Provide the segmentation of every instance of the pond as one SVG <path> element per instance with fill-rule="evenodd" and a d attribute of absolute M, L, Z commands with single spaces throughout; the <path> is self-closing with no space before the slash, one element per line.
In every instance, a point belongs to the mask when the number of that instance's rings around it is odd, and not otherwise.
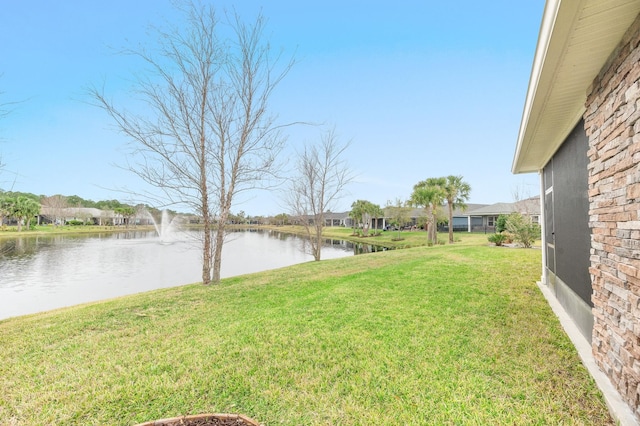
<path fill-rule="evenodd" d="M 130 231 L 126 232 L 74 235 L 35 236 L 0 239 L 0 319 L 162 288 L 197 282 L 201 282 L 201 255 L 196 232 L 179 232 L 169 241 L 159 238 L 155 232 Z M 252 231 L 232 232 L 224 246 L 221 273 L 222 278 L 283 267 L 312 260 L 312 256 L 303 251 L 304 239 L 294 235 L 271 231 Z M 322 260 L 379 250 L 371 246 L 356 245 L 342 240 L 327 240 L 322 250 Z"/>

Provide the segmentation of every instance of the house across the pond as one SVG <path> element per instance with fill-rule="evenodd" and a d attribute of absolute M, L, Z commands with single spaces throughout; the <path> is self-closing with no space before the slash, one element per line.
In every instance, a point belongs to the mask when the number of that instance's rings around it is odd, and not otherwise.
<path fill-rule="evenodd" d="M 144 225 L 148 225 L 152 224 L 151 220 L 145 215 L 141 217 L 126 218 L 112 210 L 104 210 L 96 208 L 74 207 L 67 207 L 55 208 L 47 206 L 41 206 L 40 213 L 37 217 L 37 224 L 53 224 L 62 225 L 74 221 L 78 221 L 87 224 L 105 226 L 117 226 L 129 224 L 129 219 L 131 224 Z"/>
<path fill-rule="evenodd" d="M 497 203 L 473 209 L 469 209 L 458 216 L 458 224 L 466 218 L 467 232 L 495 232 L 497 219 L 501 215 L 508 215 L 515 212 L 519 213 L 530 218 L 533 223 L 540 223 L 540 214 L 541 208 L 539 195 L 519 201 L 510 203 Z M 454 231 L 459 230 L 456 226 L 456 217 L 454 214 Z"/>
<path fill-rule="evenodd" d="M 538 195 L 521 201 L 510 203 L 480 204 L 467 204 L 466 209 L 456 208 L 453 213 L 453 231 L 458 232 L 495 232 L 495 225 L 499 215 L 507 215 L 514 212 L 518 212 L 531 218 L 534 223 L 539 223 L 540 213 L 540 199 Z M 354 223 L 348 212 L 328 212 L 324 214 L 325 226 L 353 227 Z M 407 228 L 417 228 L 421 226 L 426 215 L 425 208 L 412 208 L 408 214 Z M 383 208 L 384 216 L 370 218 L 369 226 L 373 229 L 386 229 L 390 226 L 391 218 L 389 208 Z M 439 226 L 439 232 L 448 232 L 448 224 Z M 447 206 L 443 205 L 440 210 L 442 216 L 447 216 Z"/>

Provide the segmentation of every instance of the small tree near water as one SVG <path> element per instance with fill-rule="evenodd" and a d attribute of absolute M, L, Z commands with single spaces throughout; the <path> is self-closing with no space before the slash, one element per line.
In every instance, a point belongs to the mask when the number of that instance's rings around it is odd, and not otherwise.
<path fill-rule="evenodd" d="M 402 228 L 411 221 L 410 217 L 411 209 L 410 205 L 409 207 L 406 202 L 402 202 L 400 199 L 396 199 L 395 204 L 392 204 L 389 200 L 385 209 L 385 213 L 388 218 L 389 223 L 397 230 L 397 236 L 392 240 L 397 241 L 402 240 L 401 233 Z"/>
<path fill-rule="evenodd" d="M 351 204 L 352 209 L 349 215 L 354 221 L 354 226 L 362 225 L 362 234 L 364 237 L 368 236 L 371 220 L 373 217 L 380 216 L 382 213 L 380 206 L 369 201 L 365 200 L 358 200 Z"/>
<path fill-rule="evenodd" d="M 325 213 L 331 210 L 342 195 L 346 186 L 352 181 L 352 174 L 343 156 L 349 144 L 341 144 L 334 129 L 330 129 L 321 134 L 319 143 L 307 145 L 302 153 L 298 154 L 295 176 L 291 179 L 286 202 L 291 210 L 292 214 L 303 227 L 309 240 L 311 253 L 316 261 L 321 259 L 322 234 L 325 223 Z"/>

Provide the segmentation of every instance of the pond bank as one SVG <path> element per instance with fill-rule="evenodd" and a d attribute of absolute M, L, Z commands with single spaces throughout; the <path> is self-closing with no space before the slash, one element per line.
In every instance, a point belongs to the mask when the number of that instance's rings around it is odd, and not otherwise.
<path fill-rule="evenodd" d="M 152 225 L 124 227 L 126 226 L 104 226 L 94 225 L 72 226 L 67 225 L 54 227 L 53 225 L 40 225 L 31 230 L 23 230 L 19 232 L 16 230 L 0 230 L 0 238 L 10 238 L 36 236 L 49 235 L 77 235 L 95 233 L 111 233 L 135 231 L 145 232 L 146 231 L 154 231 L 156 228 Z"/>
<path fill-rule="evenodd" d="M 154 231 L 129 230 L 115 233 L 101 232 L 78 234 L 36 234 L 0 239 L 0 319 L 139 292 L 202 281 L 202 252 L 199 232 L 185 231 L 167 232 L 161 237 Z M 263 230 L 252 232 L 232 232 L 225 244 L 220 274 L 223 278 L 287 266 L 312 260 L 312 256 L 303 251 L 304 240 L 298 236 Z M 354 255 L 355 247 L 350 243 L 334 240 L 322 247 L 323 257 L 328 258 Z"/>

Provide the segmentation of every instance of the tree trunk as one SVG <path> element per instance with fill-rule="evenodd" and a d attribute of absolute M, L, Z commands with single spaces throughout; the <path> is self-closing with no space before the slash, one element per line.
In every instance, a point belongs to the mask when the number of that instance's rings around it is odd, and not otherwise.
<path fill-rule="evenodd" d="M 369 219 L 365 216 L 364 215 L 362 219 L 363 227 L 363 236 L 366 237 L 368 236 L 369 227 L 370 227 Z"/>
<path fill-rule="evenodd" d="M 220 282 L 221 278 L 220 274 L 221 270 L 221 266 L 222 250 L 224 239 L 225 225 L 226 219 L 221 217 L 218 223 L 215 239 L 215 243 L 213 257 L 213 272 L 212 283 L 217 284 Z"/>
<path fill-rule="evenodd" d="M 432 226 L 432 240 L 434 244 L 437 244 L 437 217 L 434 209 L 433 213 Z"/>
<path fill-rule="evenodd" d="M 312 252 L 315 261 L 320 261 L 321 259 L 322 234 L 323 225 L 318 220 L 314 226 L 315 231 L 315 235 L 312 237 L 314 241 L 312 243 Z"/>
<path fill-rule="evenodd" d="M 427 233 L 427 239 L 428 243 L 434 243 L 433 234 L 433 229 L 435 225 L 434 220 L 435 215 L 433 214 L 433 210 L 430 206 L 427 211 L 425 226 L 425 229 Z"/>
<path fill-rule="evenodd" d="M 452 204 L 448 201 L 449 213 L 449 224 L 448 228 L 449 234 L 449 244 L 453 244 L 453 208 Z"/>
<path fill-rule="evenodd" d="M 211 282 L 211 229 L 210 216 L 207 207 L 203 213 L 204 228 L 203 231 L 204 232 L 203 239 L 203 249 L 202 254 L 203 258 L 202 269 L 202 281 L 203 285 L 209 285 Z"/>
<path fill-rule="evenodd" d="M 428 238 L 431 243 L 436 244 L 437 242 L 437 218 L 436 211 L 435 207 L 431 207 L 431 216 L 429 237 Z"/>

